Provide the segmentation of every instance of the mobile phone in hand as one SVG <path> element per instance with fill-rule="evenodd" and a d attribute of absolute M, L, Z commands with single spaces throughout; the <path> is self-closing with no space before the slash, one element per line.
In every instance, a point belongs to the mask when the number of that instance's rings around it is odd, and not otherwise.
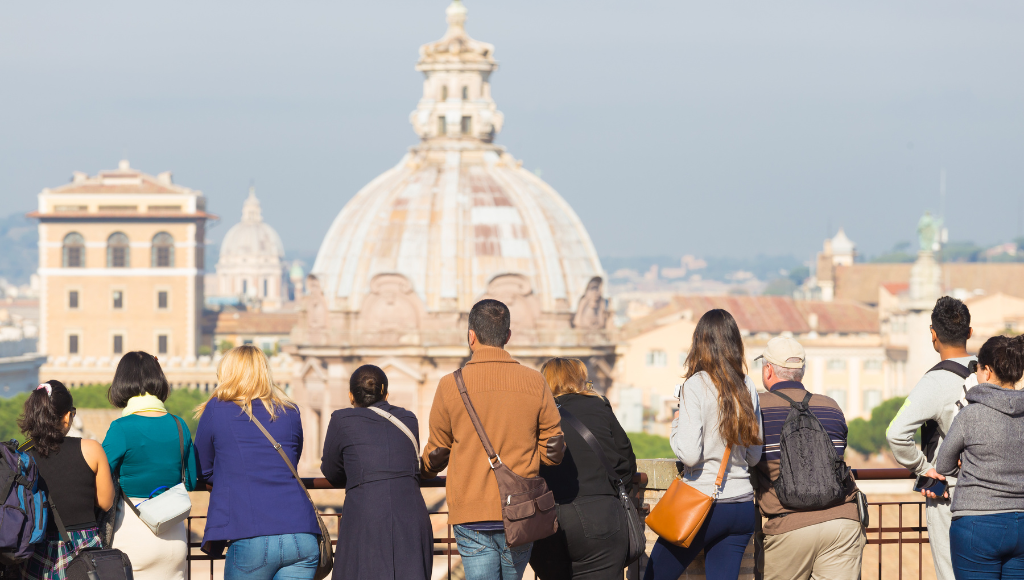
<path fill-rule="evenodd" d="M 947 485 L 945 481 L 927 477 L 919 476 L 916 481 L 914 491 L 918 492 L 926 490 L 932 493 L 937 497 L 942 497 L 946 490 Z"/>

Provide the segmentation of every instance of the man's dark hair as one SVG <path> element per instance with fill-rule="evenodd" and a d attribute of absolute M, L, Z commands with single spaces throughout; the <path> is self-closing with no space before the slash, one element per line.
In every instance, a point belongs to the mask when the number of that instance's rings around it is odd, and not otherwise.
<path fill-rule="evenodd" d="M 967 307 L 962 301 L 945 295 L 937 301 L 931 315 L 931 325 L 936 334 L 937 338 L 942 344 L 953 347 L 966 347 L 966 342 L 970 336 L 971 324 L 970 312 Z"/>
<path fill-rule="evenodd" d="M 111 404 L 119 408 L 125 408 L 132 397 L 148 394 L 155 396 L 162 401 L 166 401 L 170 391 L 168 382 L 156 357 L 143 351 L 133 351 L 124 355 L 119 362 L 111 385 L 108 390 L 107 397 Z"/>
<path fill-rule="evenodd" d="M 497 300 L 485 299 L 475 304 L 469 313 L 468 328 L 476 333 L 477 340 L 483 345 L 503 348 L 509 336 L 511 318 L 509 309 L 505 304 Z"/>

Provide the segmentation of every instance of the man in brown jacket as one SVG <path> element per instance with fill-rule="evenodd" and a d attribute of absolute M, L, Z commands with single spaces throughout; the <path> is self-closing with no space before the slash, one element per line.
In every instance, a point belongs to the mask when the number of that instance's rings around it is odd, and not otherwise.
<path fill-rule="evenodd" d="M 537 477 L 541 463 L 555 466 L 563 460 L 564 444 L 559 415 L 552 395 L 541 373 L 518 364 L 503 348 L 510 338 L 510 311 L 501 301 L 487 299 L 477 303 L 470 312 L 468 323 L 468 343 L 473 355 L 463 371 L 467 392 L 495 451 L 507 467 L 521 477 Z M 467 580 L 521 580 L 529 560 L 532 544 L 510 548 L 505 541 L 500 493 L 487 456 L 467 412 L 452 374 L 442 378 L 436 391 L 429 419 L 429 439 L 423 453 L 423 477 L 431 477 L 448 467 L 446 490 L 450 522 L 454 529 Z"/>
<path fill-rule="evenodd" d="M 788 509 L 782 505 L 772 484 L 779 477 L 781 458 L 780 435 L 791 408 L 791 404 L 775 394 L 779 392 L 800 403 L 808 392 L 801 383 L 805 370 L 805 350 L 796 340 L 786 337 L 776 337 L 769 341 L 762 356 L 762 381 L 768 392 L 758 394 L 764 431 L 764 454 L 752 474 L 756 481 L 757 505 L 766 520 L 763 525 L 763 564 L 763 580 L 808 580 L 812 578 L 827 578 L 831 580 L 859 580 L 861 571 L 862 555 L 866 540 L 859 518 L 856 500 L 858 490 L 851 476 L 844 481 L 845 498 L 839 505 L 819 510 L 796 511 Z M 818 420 L 831 439 L 838 457 L 842 459 L 847 443 L 847 426 L 844 414 L 838 404 L 828 396 L 813 394 L 808 401 L 809 410 Z"/>

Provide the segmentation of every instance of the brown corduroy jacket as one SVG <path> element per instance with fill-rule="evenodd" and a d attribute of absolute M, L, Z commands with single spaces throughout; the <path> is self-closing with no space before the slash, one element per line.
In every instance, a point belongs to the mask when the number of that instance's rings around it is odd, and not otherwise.
<path fill-rule="evenodd" d="M 564 441 L 560 426 L 560 417 L 550 390 L 541 374 L 518 363 L 502 348 L 483 346 L 476 351 L 462 372 L 469 396 L 487 434 L 502 462 L 517 475 L 524 477 L 538 477 L 540 464 L 555 465 L 561 462 L 564 451 Z M 442 378 L 436 391 L 429 419 L 429 438 L 423 453 L 424 477 L 431 477 L 448 467 L 446 488 L 450 525 L 502 519 L 500 494 L 486 454 L 467 412 L 452 374 Z"/>

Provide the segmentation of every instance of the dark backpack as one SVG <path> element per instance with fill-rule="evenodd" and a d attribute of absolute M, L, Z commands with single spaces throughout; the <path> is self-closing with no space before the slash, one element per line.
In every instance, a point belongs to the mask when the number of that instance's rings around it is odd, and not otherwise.
<path fill-rule="evenodd" d="M 780 393 L 772 392 L 790 403 L 791 409 L 781 430 L 780 445 L 781 460 L 779 477 L 772 483 L 782 507 L 796 511 L 805 511 L 826 509 L 842 503 L 846 495 L 844 483 L 849 474 L 849 469 L 838 456 L 831 438 L 818 419 L 810 411 L 808 403 L 812 395 L 808 392 L 800 403 Z"/>
<path fill-rule="evenodd" d="M 976 376 L 971 381 L 971 375 L 977 372 L 977 361 L 971 361 L 970 366 L 965 366 L 955 361 L 947 359 L 940 362 L 931 368 L 928 372 L 943 370 L 953 373 L 965 381 L 963 387 L 964 397 L 955 402 L 956 408 L 953 413 L 954 417 L 967 403 L 966 394 L 969 389 L 978 384 Z M 931 419 L 924 422 L 921 427 L 921 449 L 928 462 L 933 461 L 941 439 L 943 435 L 940 431 L 938 421 Z"/>
<path fill-rule="evenodd" d="M 46 503 L 46 494 L 40 489 L 38 472 L 35 460 L 23 450 L 18 448 L 17 440 L 0 443 L 0 499 L 4 500 L 0 508 L 0 563 L 9 564 L 17 564 L 27 559 L 34 551 L 33 544 L 44 541 L 49 512 L 44 507 Z"/>

